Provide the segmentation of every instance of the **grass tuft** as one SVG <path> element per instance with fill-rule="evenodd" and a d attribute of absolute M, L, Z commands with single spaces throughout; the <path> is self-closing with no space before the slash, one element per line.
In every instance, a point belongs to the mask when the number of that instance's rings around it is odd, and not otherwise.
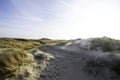
<path fill-rule="evenodd" d="M 64 44 L 68 41 L 64 40 L 53 40 L 45 38 L 37 40 L 31 39 L 23 39 L 15 38 L 17 39 L 11 38 L 0 38 L 0 79 L 3 78 L 5 78 L 1 80 L 5 80 L 4 79 L 12 74 L 21 70 L 20 68 L 24 66 L 21 65 L 28 64 L 26 65 L 30 64 L 33 65 L 31 64 L 35 62 L 35 58 L 36 56 L 36 60 L 37 59 L 43 60 L 43 62 L 46 63 L 44 62 L 45 60 L 50 60 L 48 59 L 53 58 L 53 56 L 42 52 L 38 52 L 40 53 L 34 56 L 34 58 L 32 54 L 28 54 L 31 53 L 28 51 L 38 46 L 47 45 L 52 45 L 64 43 Z M 24 69 L 23 73 L 25 71 Z M 42 55 L 41 53 L 42 53 L 43 53 Z M 46 59 L 44 60 L 43 59 Z M 41 64 L 42 66 L 42 63 Z M 21 72 L 22 74 L 22 71 Z"/>

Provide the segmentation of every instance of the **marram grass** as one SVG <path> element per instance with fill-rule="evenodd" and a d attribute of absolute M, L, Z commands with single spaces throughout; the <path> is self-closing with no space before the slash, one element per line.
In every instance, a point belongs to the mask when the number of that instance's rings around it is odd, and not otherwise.
<path fill-rule="evenodd" d="M 33 60 L 32 56 L 25 51 L 22 51 L 18 49 L 9 49 L 5 50 L 6 49 L 0 51 L 0 74 L 2 74 L 6 75 L 12 73 L 10 72 L 14 72 L 18 69 L 19 69 L 20 66 L 26 63 L 33 62 Z"/>
<path fill-rule="evenodd" d="M 65 40 L 59 40 L 43 39 L 36 40 L 30 39 L 22 39 L 6 38 L 0 38 L 0 80 L 2 77 L 2 80 L 6 79 L 6 77 L 10 76 L 12 74 L 16 74 L 16 72 L 20 71 L 23 66 L 21 66 L 25 64 L 26 65 L 35 63 L 35 60 L 33 55 L 29 53 L 31 52 L 27 51 L 30 50 L 38 46 L 47 45 L 52 45 L 64 43 L 68 42 Z M 36 57 L 40 59 L 40 58 L 44 57 L 45 59 L 46 60 L 42 60 L 45 61 L 49 59 L 49 58 L 53 58 L 53 56 L 48 54 L 41 54 L 43 52 L 39 52 L 40 54 L 37 54 Z M 42 62 L 41 65 L 43 65 Z"/>

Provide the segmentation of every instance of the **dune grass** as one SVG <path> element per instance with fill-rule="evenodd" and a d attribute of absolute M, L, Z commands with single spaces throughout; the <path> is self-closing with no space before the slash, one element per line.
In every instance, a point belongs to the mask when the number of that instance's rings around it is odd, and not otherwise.
<path fill-rule="evenodd" d="M 106 37 L 102 37 L 104 38 L 93 38 L 92 42 L 91 49 L 96 49 L 94 50 L 100 49 L 105 52 L 116 53 L 120 53 L 120 40 L 117 40 Z"/>
<path fill-rule="evenodd" d="M 120 55 L 120 40 L 117 40 L 106 37 L 102 37 L 104 38 L 93 38 L 92 42 L 91 49 L 95 50 L 99 50 L 97 49 L 104 51 L 102 52 L 106 52 L 109 54 L 107 55 L 112 55 L 113 56 L 117 54 L 118 55 Z M 113 58 L 111 63 L 111 67 L 110 65 L 111 69 L 113 69 L 119 76 L 120 74 L 120 57 L 116 57 L 118 58 Z"/>
<path fill-rule="evenodd" d="M 30 49 L 38 45 L 40 45 L 40 43 L 36 41 L 32 40 L 26 40 L 28 39 L 23 40 L 19 39 L 21 40 L 17 39 L 12 39 L 8 38 L 10 39 L 6 38 L 1 38 L 0 41 L 0 45 L 1 43 L 0 48 L 17 48 L 21 49 L 26 50 Z"/>
<path fill-rule="evenodd" d="M 62 44 L 68 42 L 65 40 L 53 40 L 44 38 L 42 39 L 37 40 L 31 39 L 27 39 L 11 38 L 0 38 L 0 79 L 3 78 L 7 77 L 8 75 L 12 74 L 17 71 L 19 70 L 20 66 L 22 66 L 24 64 L 28 64 L 34 62 L 34 58 L 33 58 L 32 54 L 29 54 L 29 50 L 34 48 L 38 46 L 49 45 L 61 44 L 62 42 Z M 37 55 L 35 56 L 40 59 L 41 58 L 42 60 L 44 56 L 48 57 L 48 55 L 44 54 L 46 55 L 42 54 Z"/>
<path fill-rule="evenodd" d="M 65 43 L 68 41 L 64 40 L 53 40 L 44 38 L 42 39 L 37 40 L 31 39 L 21 39 L 7 38 L 0 38 L 0 48 L 18 48 L 24 50 L 28 50 L 33 48 L 37 46 L 47 45 L 58 44 Z"/>
<path fill-rule="evenodd" d="M 18 50 L 20 49 L 4 49 L 0 51 L 0 75 L 4 75 L 0 77 L 2 77 L 3 78 L 10 74 L 12 74 L 12 72 L 14 72 L 18 70 L 20 66 L 26 63 L 30 63 L 34 61 L 31 55 L 29 54 L 27 53 L 29 52 Z"/>

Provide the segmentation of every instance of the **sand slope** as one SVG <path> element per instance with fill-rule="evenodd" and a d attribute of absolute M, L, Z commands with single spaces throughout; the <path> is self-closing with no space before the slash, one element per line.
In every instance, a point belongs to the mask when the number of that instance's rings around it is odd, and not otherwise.
<path fill-rule="evenodd" d="M 41 78 L 40 80 L 120 80 L 120 76 L 115 73 L 115 71 L 111 70 L 109 66 L 111 66 L 110 62 L 112 57 L 105 54 L 100 51 L 94 51 L 82 49 L 80 48 L 76 45 L 74 45 L 74 47 L 70 45 L 64 46 L 66 48 L 63 48 L 63 45 L 59 45 L 61 46 L 48 46 L 40 47 L 41 50 L 45 52 L 50 53 L 54 55 L 55 59 L 50 62 L 50 64 L 48 64 L 46 68 L 42 73 Z M 74 48 L 75 47 L 77 48 Z"/>

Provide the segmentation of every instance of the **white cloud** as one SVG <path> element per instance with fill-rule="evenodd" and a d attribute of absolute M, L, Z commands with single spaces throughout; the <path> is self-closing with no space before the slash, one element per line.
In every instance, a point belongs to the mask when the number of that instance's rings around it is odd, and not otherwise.
<path fill-rule="evenodd" d="M 66 2 L 63 0 L 55 0 L 66 6 L 67 7 L 72 7 L 72 5 L 67 2 Z"/>
<path fill-rule="evenodd" d="M 43 20 L 43 19 L 36 16 L 29 15 L 27 14 L 28 15 L 19 16 L 15 16 L 16 18 L 25 20 L 33 22 L 42 22 Z"/>

